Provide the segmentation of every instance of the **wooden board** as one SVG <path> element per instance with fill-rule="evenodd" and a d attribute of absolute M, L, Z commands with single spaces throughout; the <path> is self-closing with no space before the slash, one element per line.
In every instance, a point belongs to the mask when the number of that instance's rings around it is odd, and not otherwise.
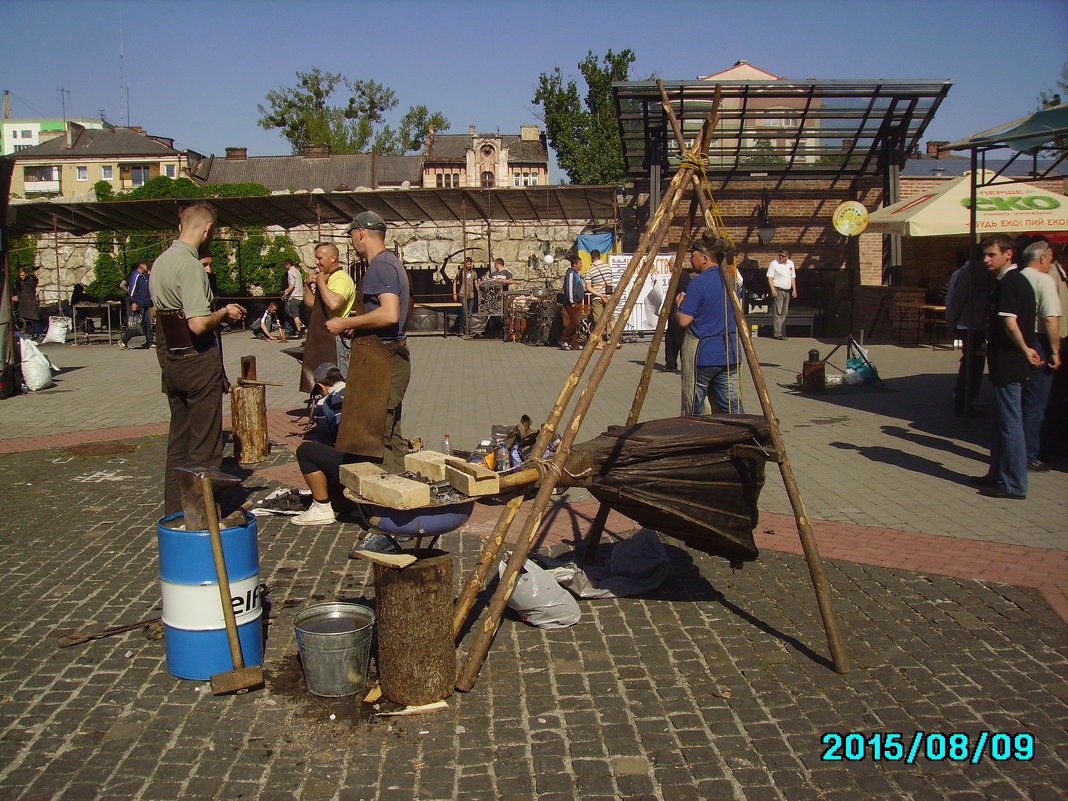
<path fill-rule="evenodd" d="M 372 503 L 400 510 L 411 509 L 430 505 L 430 488 L 427 484 L 390 474 L 383 474 L 379 476 L 367 477 L 361 481 L 361 495 Z"/>
<path fill-rule="evenodd" d="M 370 462 L 358 462 L 349 464 L 342 464 L 339 469 L 340 480 L 343 486 L 354 491 L 358 495 L 362 495 L 361 488 L 363 481 L 369 478 L 384 475 L 385 471 L 378 465 Z"/>

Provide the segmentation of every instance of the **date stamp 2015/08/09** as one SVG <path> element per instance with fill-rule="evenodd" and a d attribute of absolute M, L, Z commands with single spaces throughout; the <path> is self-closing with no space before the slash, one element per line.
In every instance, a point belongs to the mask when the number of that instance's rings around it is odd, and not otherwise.
<path fill-rule="evenodd" d="M 916 731 L 909 735 L 898 732 L 849 733 L 829 732 L 822 735 L 821 742 L 825 747 L 819 758 L 823 761 L 897 761 L 913 764 L 919 759 L 935 762 L 948 761 L 978 763 L 984 758 L 994 761 L 1028 761 L 1034 758 L 1035 744 L 1033 735 L 1027 732 L 999 733 L 984 731 L 971 734 L 961 732 L 947 733 Z"/>

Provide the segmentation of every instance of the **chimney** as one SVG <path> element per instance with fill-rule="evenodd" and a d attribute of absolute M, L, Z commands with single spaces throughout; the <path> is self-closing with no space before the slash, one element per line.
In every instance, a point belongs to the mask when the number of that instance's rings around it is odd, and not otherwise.
<path fill-rule="evenodd" d="M 469 128 L 469 135 L 473 137 L 477 135 L 477 129 L 475 125 L 470 125 Z"/>
<path fill-rule="evenodd" d="M 247 147 L 225 147 L 225 160 L 247 160 Z"/>
<path fill-rule="evenodd" d="M 520 135 L 521 141 L 538 141 L 540 137 L 540 128 L 536 125 L 522 125 L 520 128 Z"/>
<path fill-rule="evenodd" d="M 303 149 L 303 155 L 307 158 L 328 158 L 330 155 L 330 145 L 327 143 L 322 143 L 318 144 L 313 144 L 305 145 Z"/>
<path fill-rule="evenodd" d="M 933 140 L 926 143 L 926 156 L 933 158 L 940 158 L 942 149 L 949 144 L 948 140 Z"/>
<path fill-rule="evenodd" d="M 429 155 L 432 149 L 434 140 L 434 136 L 436 132 L 434 127 L 432 124 L 428 129 L 426 137 L 424 141 L 424 155 Z"/>

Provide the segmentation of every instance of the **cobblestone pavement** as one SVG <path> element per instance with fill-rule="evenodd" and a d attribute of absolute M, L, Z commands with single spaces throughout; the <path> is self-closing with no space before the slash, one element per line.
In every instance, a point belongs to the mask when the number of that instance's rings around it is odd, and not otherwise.
<path fill-rule="evenodd" d="M 825 561 L 853 670 L 842 677 L 827 666 L 825 640 L 802 557 L 771 548 L 783 537 L 784 495 L 772 470 L 762 499 L 761 560 L 735 573 L 721 560 L 672 546 L 672 572 L 660 592 L 640 599 L 582 602 L 583 621 L 572 629 L 545 631 L 506 619 L 473 692 L 450 697 L 448 710 L 416 718 L 373 718 L 351 700 L 314 699 L 303 690 L 295 655 L 292 614 L 314 599 L 371 599 L 369 569 L 345 557 L 360 531 L 354 524 L 300 528 L 273 517 L 260 518 L 260 568 L 274 614 L 265 657 L 267 689 L 244 696 L 214 698 L 207 683 L 177 680 L 165 671 L 162 643 L 136 631 L 68 648 L 56 648 L 57 634 L 140 620 L 159 613 L 155 533 L 164 438 L 155 434 L 166 415 L 151 354 L 96 347 L 51 348 L 53 362 L 71 369 L 53 390 L 0 402 L 0 466 L 3 564 L 0 601 L 0 797 L 16 799 L 783 799 L 1055 799 L 1068 784 L 1068 644 L 1064 624 L 1038 589 L 976 580 L 972 555 L 928 568 L 909 560 L 916 544 L 942 544 L 945 555 L 990 551 L 989 562 L 1045 553 L 1047 563 L 1064 557 L 1064 469 L 1036 477 L 1027 503 L 982 506 L 962 478 L 981 469 L 984 420 L 968 431 L 941 411 L 956 356 L 950 352 L 877 347 L 872 354 L 890 389 L 803 397 L 783 389 L 813 341 L 759 342 L 779 416 L 810 513 L 824 521 L 840 558 Z M 543 415 L 574 358 L 548 349 L 421 338 L 414 343 L 417 376 L 406 412 L 407 432 L 435 441 L 446 426 L 460 444 L 479 438 L 486 423 Z M 989 738 L 974 765 L 956 737 L 942 760 L 939 737 L 921 742 L 913 765 L 896 759 L 892 746 L 876 761 L 869 738 L 862 761 L 824 760 L 827 733 L 902 733 L 906 755 L 916 732 L 967 735 L 973 748 L 983 732 L 1034 735 L 1034 757 L 1027 760 L 1025 739 Z M 624 416 L 638 368 L 639 345 L 621 350 L 582 436 Z M 244 491 L 254 497 L 273 489 L 291 466 L 292 450 L 278 447 L 270 465 L 245 478 Z M 551 552 L 568 551 L 589 502 L 577 495 L 562 504 Z M 484 522 L 442 542 L 453 554 L 457 583 L 477 558 Z M 677 376 L 656 374 L 647 418 L 675 413 Z M 119 454 L 69 455 L 65 445 L 121 438 L 133 449 Z M 293 363 L 254 343 L 227 352 L 261 354 L 260 376 L 269 379 Z M 868 535 L 891 542 L 878 559 L 834 544 Z M 269 397 L 272 408 L 293 409 L 301 399 L 288 387 Z"/>

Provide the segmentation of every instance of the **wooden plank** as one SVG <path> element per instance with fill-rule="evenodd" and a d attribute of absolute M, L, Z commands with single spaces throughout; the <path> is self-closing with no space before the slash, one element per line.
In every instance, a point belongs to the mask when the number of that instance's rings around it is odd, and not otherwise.
<path fill-rule="evenodd" d="M 399 476 L 385 473 L 379 476 L 367 477 L 362 480 L 360 494 L 370 502 L 394 509 L 402 510 L 422 507 L 430 504 L 430 485 Z"/>
<path fill-rule="evenodd" d="M 378 465 L 370 462 L 360 462 L 349 464 L 340 465 L 339 471 L 341 483 L 347 488 L 352 490 L 358 495 L 362 495 L 361 488 L 362 482 L 368 478 L 384 475 L 385 471 Z"/>
<path fill-rule="evenodd" d="M 434 481 L 442 481 L 446 479 L 446 472 L 445 461 L 453 457 L 444 453 L 427 450 L 406 454 L 404 458 L 405 470 L 424 476 Z"/>
<path fill-rule="evenodd" d="M 384 553 L 362 550 L 354 550 L 353 554 L 359 558 L 367 560 L 388 567 L 402 569 L 417 561 L 417 557 L 411 554 Z"/>
<path fill-rule="evenodd" d="M 470 497 L 492 494 L 500 492 L 500 480 L 498 474 L 481 465 L 465 462 L 451 457 L 445 462 L 446 472 L 446 478 L 452 487 Z"/>

